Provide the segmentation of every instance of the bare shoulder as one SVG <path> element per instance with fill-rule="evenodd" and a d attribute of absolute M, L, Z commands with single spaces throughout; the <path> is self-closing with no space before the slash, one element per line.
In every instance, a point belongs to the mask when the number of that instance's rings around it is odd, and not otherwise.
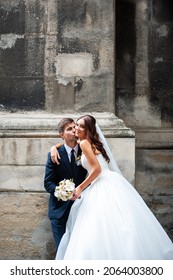
<path fill-rule="evenodd" d="M 80 146 L 82 150 L 84 150 L 90 148 L 91 148 L 91 144 L 90 143 L 87 139 L 84 139 L 80 141 Z"/>

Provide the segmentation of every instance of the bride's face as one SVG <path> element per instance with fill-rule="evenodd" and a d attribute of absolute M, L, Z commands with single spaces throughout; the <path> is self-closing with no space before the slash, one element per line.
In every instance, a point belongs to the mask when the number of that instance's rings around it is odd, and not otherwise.
<path fill-rule="evenodd" d="M 76 137 L 77 137 L 81 140 L 86 138 L 86 132 L 84 119 L 81 119 L 77 120 L 75 128 L 75 133 Z"/>

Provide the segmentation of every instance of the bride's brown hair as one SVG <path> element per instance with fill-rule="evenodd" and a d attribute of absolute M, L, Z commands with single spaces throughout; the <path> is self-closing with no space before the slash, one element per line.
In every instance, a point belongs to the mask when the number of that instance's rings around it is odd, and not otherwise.
<path fill-rule="evenodd" d="M 89 139 L 90 140 L 93 151 L 95 151 L 97 149 L 103 156 L 106 160 L 108 163 L 110 160 L 104 148 L 102 143 L 99 139 L 99 136 L 96 130 L 96 121 L 94 117 L 90 115 L 85 115 L 80 117 L 79 116 L 78 120 L 80 119 L 84 119 L 84 125 L 86 130 L 87 136 Z"/>

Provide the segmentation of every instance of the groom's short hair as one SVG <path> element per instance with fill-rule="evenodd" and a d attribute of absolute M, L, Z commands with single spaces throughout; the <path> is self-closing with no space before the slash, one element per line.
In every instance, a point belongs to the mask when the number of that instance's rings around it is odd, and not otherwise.
<path fill-rule="evenodd" d="M 58 126 L 58 131 L 59 133 L 63 133 L 65 129 L 65 127 L 69 124 L 73 123 L 75 121 L 71 118 L 63 118 L 63 119 L 59 121 Z"/>

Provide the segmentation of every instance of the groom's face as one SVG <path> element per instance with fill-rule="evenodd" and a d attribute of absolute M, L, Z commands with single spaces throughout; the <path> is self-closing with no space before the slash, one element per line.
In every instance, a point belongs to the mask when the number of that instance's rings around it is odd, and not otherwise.
<path fill-rule="evenodd" d="M 66 144 L 70 146 L 72 144 L 78 141 L 77 140 L 77 139 L 75 135 L 75 123 L 73 122 L 68 124 L 67 124 L 64 129 L 63 133 L 61 133 L 61 137 L 63 138 Z"/>

